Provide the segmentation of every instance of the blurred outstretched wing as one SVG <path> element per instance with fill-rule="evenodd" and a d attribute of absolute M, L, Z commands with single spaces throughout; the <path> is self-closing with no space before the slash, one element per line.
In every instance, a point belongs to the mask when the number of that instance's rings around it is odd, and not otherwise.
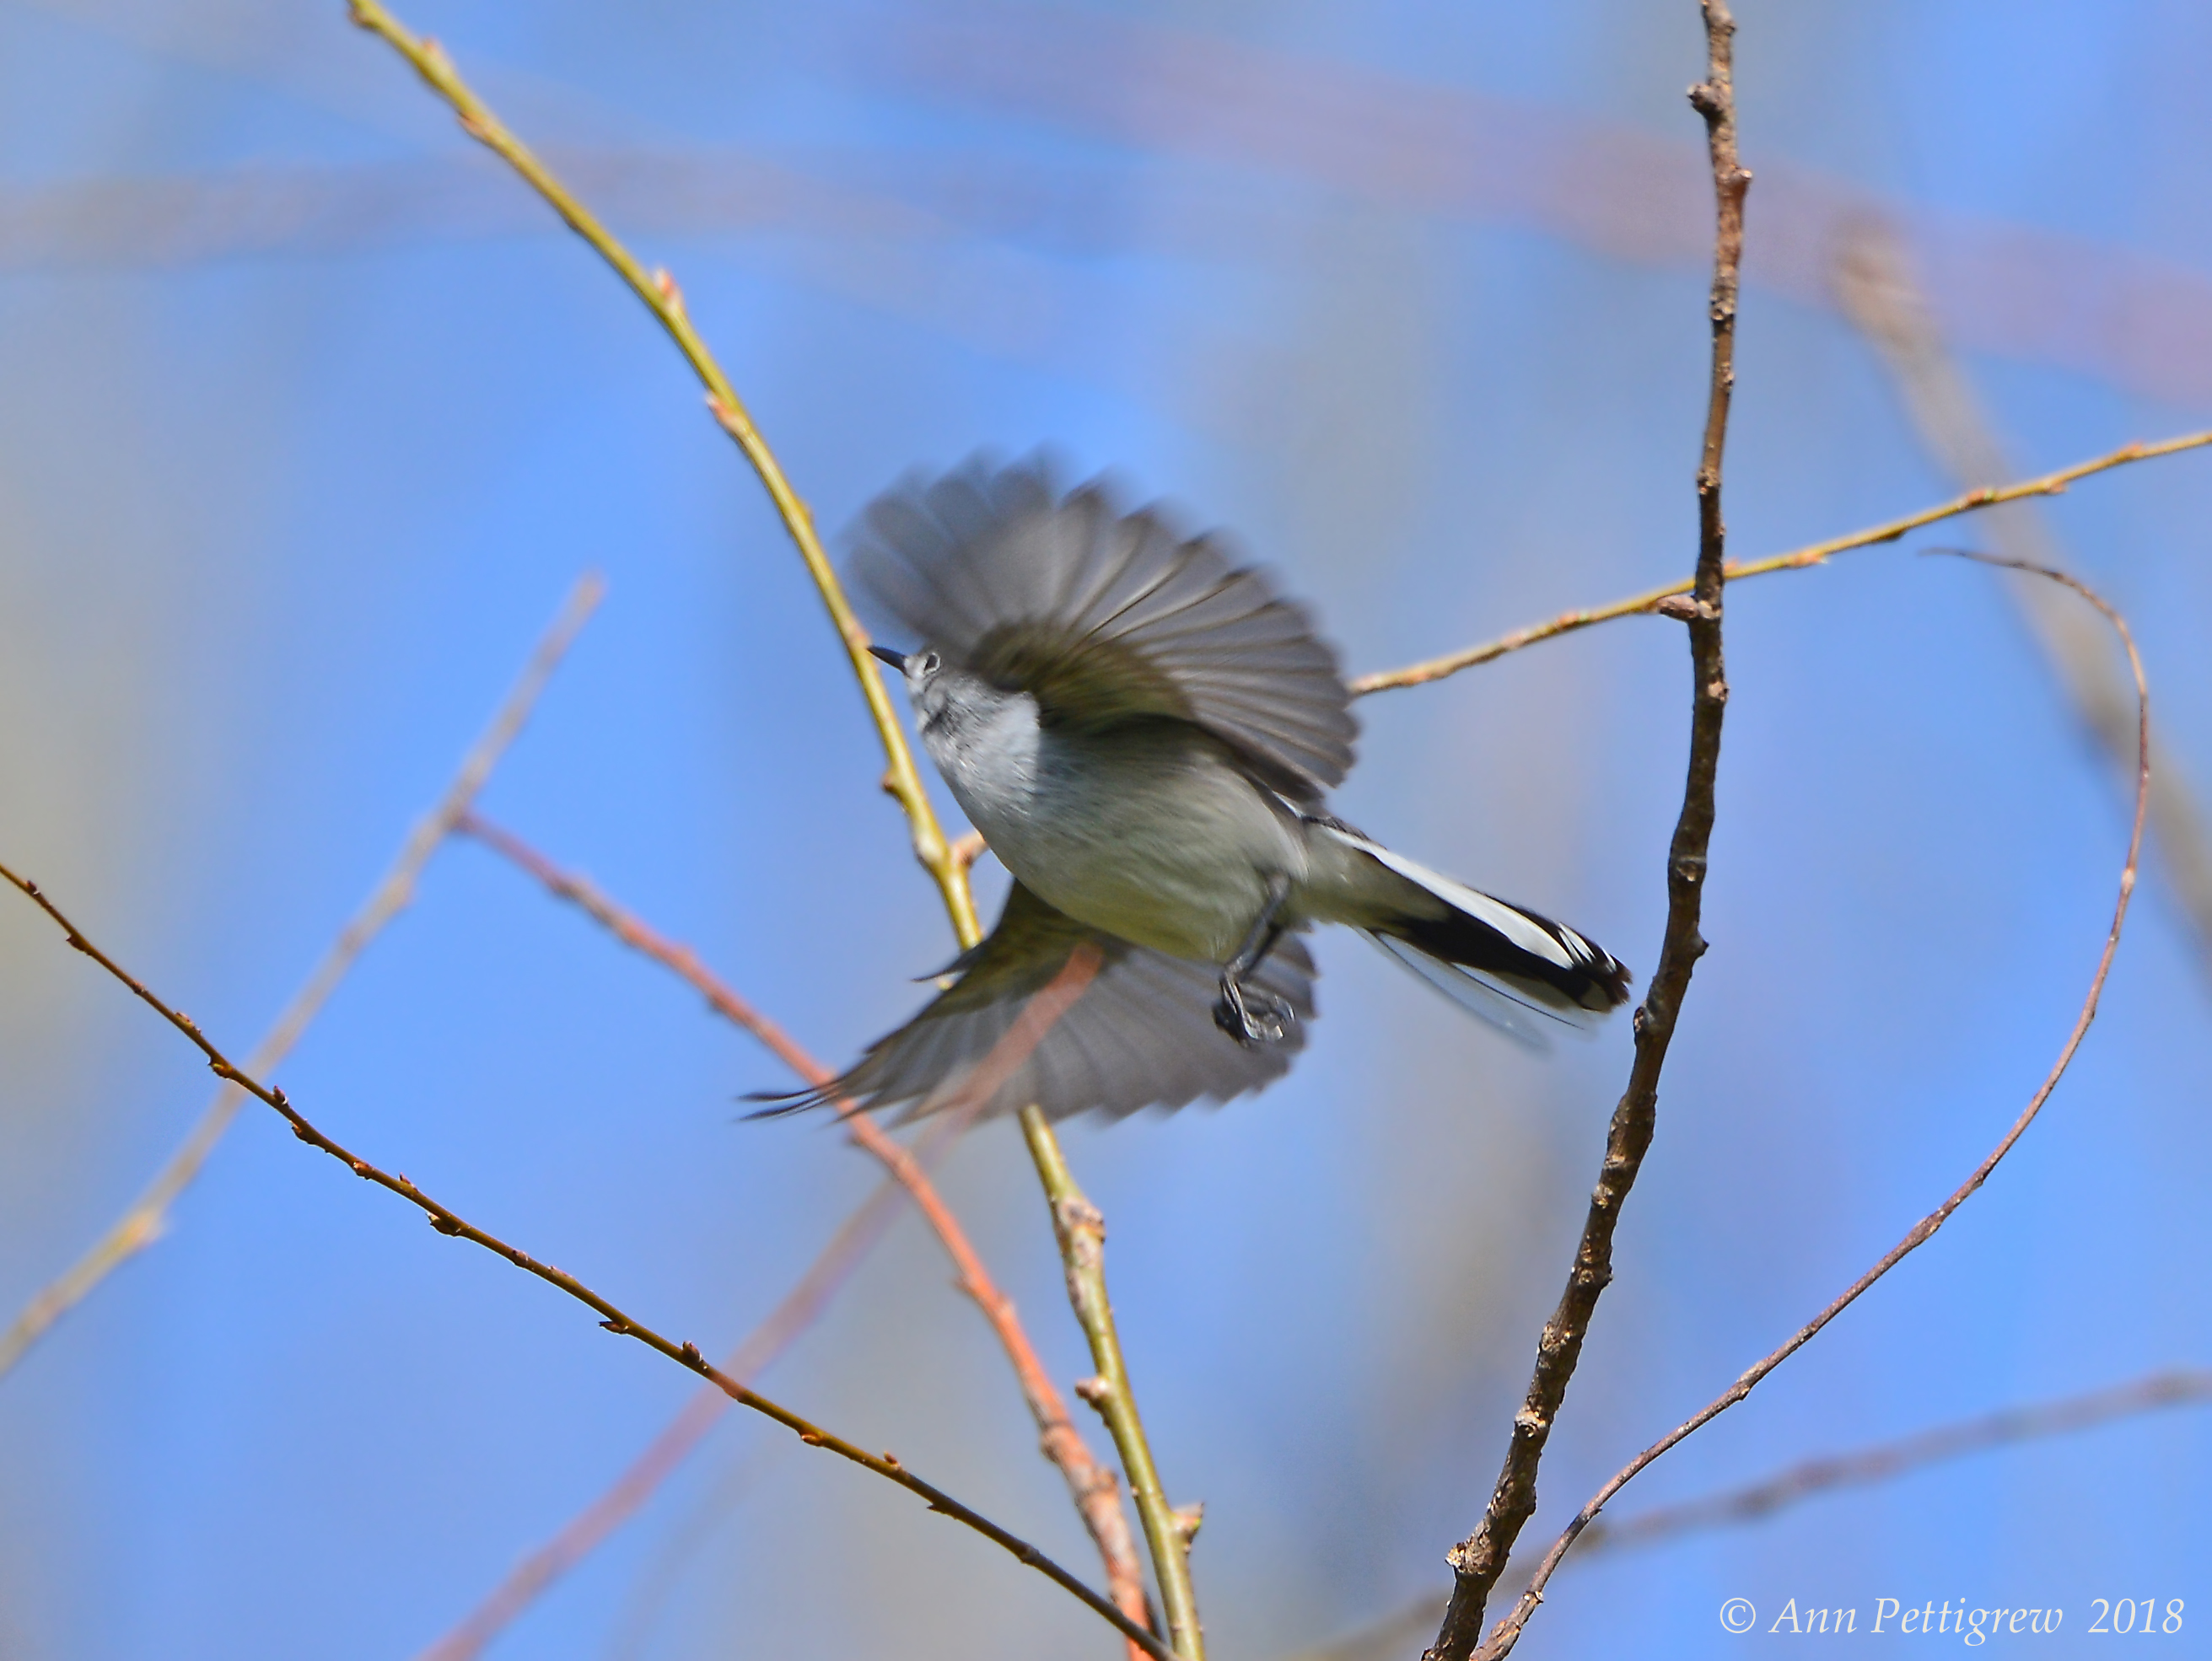
<path fill-rule="evenodd" d="M 908 481 L 867 508 L 851 561 L 854 576 L 867 595 L 915 638 L 957 664 L 1036 695 L 1049 719 L 1097 727 L 1134 716 L 1171 716 L 1198 723 L 1237 749 L 1269 785 L 1303 806 L 1314 803 L 1347 772 L 1357 729 L 1334 650 L 1316 638 L 1304 609 L 1278 596 L 1264 572 L 1235 566 L 1218 536 L 1184 537 L 1152 508 L 1123 513 L 1097 482 L 1062 495 L 1040 458 L 996 469 L 980 458 L 933 482 Z"/>
<path fill-rule="evenodd" d="M 1245 1047 L 1215 1027 L 1212 1011 L 1218 995 L 1218 966 L 1169 957 L 1093 931 L 1056 911 L 1017 883 L 992 934 L 958 964 L 962 978 L 907 1024 L 872 1045 L 857 1065 L 830 1085 L 777 1100 L 769 1112 L 791 1112 L 846 1099 L 865 1112 L 903 1106 L 901 1121 L 965 1104 L 964 1083 L 1020 1015 L 1029 998 L 1054 979 L 1079 942 L 1093 942 L 1104 960 L 1094 979 L 980 1110 L 994 1117 L 1035 1102 L 1054 1119 L 1096 1109 L 1118 1118 L 1153 1104 L 1176 1109 L 1203 1095 L 1220 1101 L 1262 1087 L 1284 1073 L 1304 1043 L 1304 1022 L 1312 1016 L 1312 963 L 1301 942 L 1286 937 L 1246 984 L 1286 999 L 1298 1016 L 1279 1043 Z"/>

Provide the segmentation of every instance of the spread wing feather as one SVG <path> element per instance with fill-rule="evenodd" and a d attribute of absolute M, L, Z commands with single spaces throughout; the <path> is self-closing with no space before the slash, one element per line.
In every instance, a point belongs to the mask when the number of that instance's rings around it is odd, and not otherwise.
<path fill-rule="evenodd" d="M 1036 1102 L 1054 1119 L 1096 1109 L 1118 1118 L 1153 1103 L 1176 1109 L 1203 1095 L 1219 1101 L 1259 1088 L 1285 1072 L 1304 1044 L 1304 1023 L 1313 1016 L 1312 961 L 1298 939 L 1285 938 L 1247 983 L 1286 1000 L 1299 1016 L 1278 1044 L 1240 1046 L 1212 1024 L 1218 968 L 1132 946 L 1068 918 L 1016 883 L 995 929 L 973 955 L 960 979 L 904 1026 L 875 1043 L 848 1073 L 825 1088 L 775 1099 L 770 1112 L 794 1111 L 843 1100 L 866 1112 L 902 1107 L 902 1122 L 965 1103 L 965 1081 L 1018 1018 L 1029 997 L 1054 979 L 1079 941 L 1093 941 L 1105 956 L 1097 977 L 981 1109 L 994 1117 Z"/>
<path fill-rule="evenodd" d="M 936 481 L 908 480 L 866 510 L 851 562 L 859 586 L 904 631 L 956 664 L 1035 694 L 1049 718 L 1092 727 L 1142 715 L 1193 720 L 1240 750 L 1268 783 L 1303 805 L 1314 803 L 1347 772 L 1357 730 L 1334 652 L 1317 638 L 1304 608 L 1277 595 L 1263 571 L 1237 565 L 1218 536 L 1184 536 L 1153 507 L 1122 512 L 1102 482 L 1061 493 L 1040 458 L 998 468 L 980 458 Z"/>

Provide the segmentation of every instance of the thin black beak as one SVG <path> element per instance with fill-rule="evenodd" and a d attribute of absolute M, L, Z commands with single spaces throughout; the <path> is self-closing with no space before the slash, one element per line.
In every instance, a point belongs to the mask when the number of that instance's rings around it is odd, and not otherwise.
<path fill-rule="evenodd" d="M 867 649 L 871 655 L 883 662 L 903 672 L 906 663 L 906 655 L 879 645 L 871 645 Z"/>

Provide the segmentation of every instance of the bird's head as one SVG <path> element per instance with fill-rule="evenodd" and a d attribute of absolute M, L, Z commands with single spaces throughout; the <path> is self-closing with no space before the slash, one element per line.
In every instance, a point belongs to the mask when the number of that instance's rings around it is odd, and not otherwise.
<path fill-rule="evenodd" d="M 951 663 L 937 649 L 925 646 L 908 654 L 879 646 L 870 646 L 871 654 L 901 671 L 923 737 L 934 755 L 942 748 L 955 748 L 977 721 L 999 711 L 1015 694 L 996 687 L 982 676 Z"/>

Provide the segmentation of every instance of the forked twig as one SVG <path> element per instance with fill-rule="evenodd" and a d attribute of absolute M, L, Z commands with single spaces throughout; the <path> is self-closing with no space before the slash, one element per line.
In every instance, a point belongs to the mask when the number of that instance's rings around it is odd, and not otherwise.
<path fill-rule="evenodd" d="M 2110 930 L 2080 1013 L 2051 1069 L 2012 1126 L 1964 1183 L 1808 1323 L 1746 1371 L 1727 1390 L 1629 1462 L 1595 1494 L 1550 1547 L 1514 1609 L 1498 1625 L 1480 1653 L 1488 1661 L 1505 1656 L 1542 1597 L 1543 1587 L 1578 1537 L 1620 1489 L 1668 1451 L 1740 1401 L 1905 1257 L 1935 1235 L 1956 1209 L 1978 1189 L 2033 1123 L 2063 1076 L 2094 1019 L 2136 886 L 2149 797 L 2150 765 L 2149 694 L 2140 657 L 2129 627 L 2116 609 L 2080 579 L 2051 568 L 1955 549 L 1931 550 L 2041 576 L 2074 590 L 2100 612 L 2115 629 L 2126 652 L 2138 697 L 2136 787 L 2130 834 Z"/>
<path fill-rule="evenodd" d="M 300 1139 L 422 1210 L 438 1233 L 468 1240 L 567 1294 L 599 1314 L 605 1330 L 637 1340 L 716 1385 L 731 1399 L 783 1425 L 809 1446 L 822 1447 L 919 1495 L 932 1510 L 963 1523 L 1071 1593 L 1160 1661 L 1176 1661 L 1171 1651 L 1103 1597 L 1030 1543 L 908 1470 L 892 1454 L 872 1454 L 744 1385 L 708 1361 L 696 1344 L 672 1341 L 640 1322 L 571 1275 L 472 1224 L 403 1175 L 386 1172 L 329 1137 L 300 1113 L 280 1088 L 272 1088 L 234 1064 L 190 1017 L 177 1010 L 94 944 L 36 884 L 0 864 L 0 878 L 19 889 L 61 928 L 70 947 L 90 957 L 198 1048 L 216 1076 L 237 1085 L 280 1113 Z M 997 1082 L 980 1078 L 1017 1039 L 1020 1052 L 1006 1067 L 1010 1071 L 1097 972 L 1095 948 L 1087 964 L 1081 947 L 1053 983 L 1034 997 L 1006 1040 L 978 1069 L 980 1094 L 988 1096 Z"/>
<path fill-rule="evenodd" d="M 1659 1080 L 1695 963 L 1706 949 L 1699 927 L 1715 805 L 1715 787 L 1728 690 L 1723 652 L 1722 605 L 1725 578 L 1723 464 L 1734 380 L 1733 357 L 1744 202 L 1751 176 L 1738 161 L 1732 74 L 1733 20 L 1723 0 L 1702 0 L 1708 51 L 1708 76 L 1688 94 L 1707 127 L 1715 188 L 1716 214 L 1708 406 L 1697 479 L 1700 544 L 1691 596 L 1674 610 L 1688 626 L 1693 683 L 1689 754 L 1683 798 L 1668 859 L 1668 906 L 1660 955 L 1646 998 L 1636 1012 L 1632 1072 L 1608 1126 L 1604 1157 L 1565 1290 L 1540 1337 L 1534 1367 L 1492 1494 L 1474 1531 L 1448 1555 L 1455 1581 L 1437 1634 L 1424 1661 L 1465 1661 L 1479 1639 L 1487 1599 L 1536 1503 L 1536 1476 L 1549 1434 L 1565 1395 L 1599 1297 L 1611 1279 L 1613 1241 L 1618 1221 L 1655 1131 Z"/>
<path fill-rule="evenodd" d="M 422 870 L 478 795 L 502 754 L 523 727 L 544 688 L 604 594 L 605 582 L 594 573 L 580 578 L 487 728 L 472 745 L 435 805 L 411 829 L 392 862 L 251 1053 L 245 1070 L 258 1076 L 280 1065 L 371 941 L 411 900 Z M 174 1201 L 195 1179 L 246 1099 L 240 1086 L 225 1082 L 176 1151 L 126 1211 L 68 1271 L 37 1293 L 0 1338 L 0 1376 L 3 1374 L 69 1311 L 82 1301 L 108 1275 L 160 1238 Z"/>
<path fill-rule="evenodd" d="M 1147 1619 L 1142 1572 L 1113 1472 L 1091 1454 L 1018 1318 L 1011 1298 L 1000 1289 L 927 1173 L 939 1153 L 965 1129 L 982 1097 L 971 1094 L 970 1112 L 936 1114 L 915 1149 L 908 1150 L 863 1113 L 842 1120 L 850 1139 L 887 1167 L 889 1178 L 848 1217 L 791 1293 L 721 1365 L 740 1380 L 753 1378 L 804 1328 L 896 1215 L 902 1191 L 921 1209 L 956 1266 L 959 1286 L 980 1307 L 1007 1354 L 1040 1434 L 1041 1452 L 1060 1470 L 1103 1559 L 1111 1597 L 1125 1614 L 1141 1622 Z M 689 1454 L 725 1410 L 727 1397 L 712 1389 L 700 1391 L 611 1487 L 520 1564 L 457 1626 L 423 1653 L 422 1661 L 465 1661 L 631 1515 Z M 659 932 L 583 876 L 562 869 L 511 832 L 472 813 L 456 827 L 580 909 L 623 943 L 669 969 L 701 993 L 716 1012 L 748 1032 L 811 1085 L 828 1086 L 835 1077 L 777 1024 L 710 972 L 693 949 Z"/>
<path fill-rule="evenodd" d="M 1724 576 L 1730 584 L 1759 575 L 1814 567 L 1843 552 L 1895 542 L 1917 529 L 2006 502 L 2062 494 L 2074 482 L 2130 464 L 2212 446 L 2212 429 L 2153 442 L 2138 442 L 2040 476 L 1999 487 L 1973 489 L 1942 504 L 1867 529 L 1760 560 L 1725 565 Z M 1691 593 L 1692 581 L 1680 581 L 1595 608 L 1574 610 L 1444 656 L 1354 678 L 1349 684 L 1356 695 L 1421 685 L 1498 658 L 1526 646 L 1626 616 L 1661 613 L 1667 601 Z"/>

